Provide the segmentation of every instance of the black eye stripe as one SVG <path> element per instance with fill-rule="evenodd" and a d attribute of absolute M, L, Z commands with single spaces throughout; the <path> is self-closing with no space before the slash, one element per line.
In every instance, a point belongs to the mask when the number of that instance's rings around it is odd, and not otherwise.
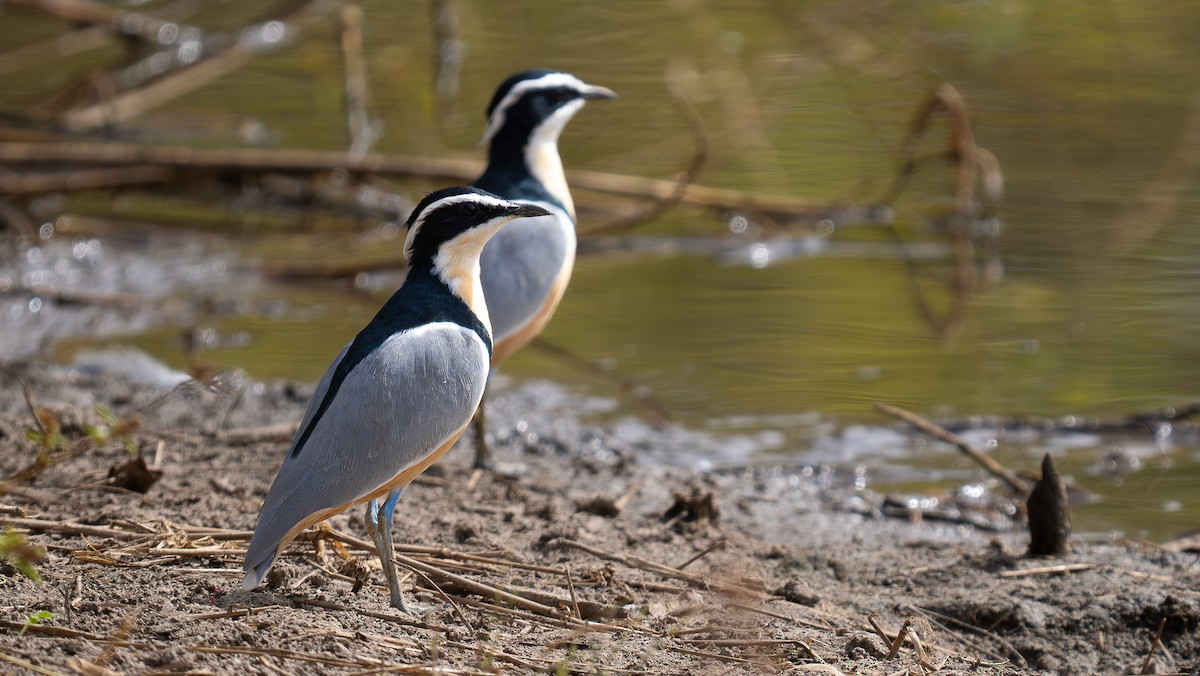
<path fill-rule="evenodd" d="M 467 202 L 459 205 L 459 210 L 462 215 L 468 217 L 474 217 L 478 215 L 480 211 L 479 205 L 473 202 Z"/>

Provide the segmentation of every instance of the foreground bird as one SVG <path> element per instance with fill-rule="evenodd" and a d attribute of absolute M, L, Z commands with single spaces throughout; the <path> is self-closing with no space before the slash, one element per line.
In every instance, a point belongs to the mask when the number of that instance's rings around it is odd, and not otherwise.
<path fill-rule="evenodd" d="M 249 589 L 259 585 L 281 551 L 304 528 L 367 501 L 366 523 L 387 577 L 392 606 L 405 611 L 393 562 L 392 533 L 394 509 L 406 486 L 451 447 L 465 429 L 480 402 L 488 375 L 492 342 L 489 318 L 479 280 L 479 256 L 486 243 L 505 223 L 520 218 L 546 216 L 549 212 L 539 206 L 509 202 L 477 188 L 451 188 L 428 194 L 408 218 L 405 247 L 410 267 L 402 285 L 372 320 L 336 358 L 320 382 L 289 451 L 267 496 L 245 558 L 243 587 Z"/>
<path fill-rule="evenodd" d="M 484 141 L 490 143 L 486 170 L 473 185 L 508 199 L 536 203 L 552 213 L 547 217 L 523 220 L 504 229 L 485 247 L 481 260 L 481 283 L 491 316 L 495 343 L 491 359 L 494 367 L 535 338 L 549 321 L 564 293 L 573 267 L 576 245 L 574 205 L 567 186 L 556 143 L 562 131 L 588 99 L 611 99 L 616 95 L 609 89 L 584 83 L 573 75 L 549 70 L 531 70 L 512 75 L 500 85 L 489 106 Z M 475 418 L 476 444 L 475 467 L 490 467 L 491 453 L 485 438 L 484 407 L 482 403 Z"/>

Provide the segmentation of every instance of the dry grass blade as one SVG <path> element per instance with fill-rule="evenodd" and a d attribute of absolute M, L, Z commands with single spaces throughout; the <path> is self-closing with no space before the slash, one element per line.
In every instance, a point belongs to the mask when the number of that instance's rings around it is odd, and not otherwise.
<path fill-rule="evenodd" d="M 8 655 L 4 653 L 0 653 L 0 660 L 4 661 L 17 666 L 45 676 L 65 676 L 64 672 L 60 672 L 45 668 L 13 656 Z"/>
<path fill-rule="evenodd" d="M 381 661 L 373 658 L 359 658 L 355 661 L 332 658 L 324 656 L 283 649 L 266 648 L 225 647 L 213 646 L 191 645 L 183 647 L 188 651 L 202 653 L 257 656 L 264 655 L 337 667 L 370 667 L 379 665 Z"/>
<path fill-rule="evenodd" d="M 1151 662 L 1156 651 L 1161 645 L 1161 640 L 1167 622 L 1167 618 L 1164 614 L 1159 624 L 1147 655 L 1139 673 L 1144 674 L 1150 673 Z"/>
<path fill-rule="evenodd" d="M 724 582 L 684 573 L 675 568 L 638 557 L 614 554 L 565 538 L 557 538 L 546 545 L 550 547 L 557 547 L 575 549 L 603 559 L 619 563 L 628 567 L 642 570 L 686 582 L 700 589 L 712 590 L 733 595 L 759 599 L 766 598 L 761 592 L 738 584 Z"/>
<path fill-rule="evenodd" d="M 721 539 L 711 545 L 677 566 L 676 567 L 677 570 L 681 570 L 710 553 L 717 550 L 722 549 L 726 546 L 728 540 Z"/>
<path fill-rule="evenodd" d="M 994 641 L 1001 646 L 1011 656 L 1010 660 L 1021 666 L 1026 666 L 1027 662 L 1024 657 L 1013 645 L 1003 638 L 989 631 L 935 611 L 908 605 L 906 606 L 931 622 L 950 630 L 951 625 Z M 1000 659 L 1005 658 L 990 651 L 983 651 L 987 654 Z"/>

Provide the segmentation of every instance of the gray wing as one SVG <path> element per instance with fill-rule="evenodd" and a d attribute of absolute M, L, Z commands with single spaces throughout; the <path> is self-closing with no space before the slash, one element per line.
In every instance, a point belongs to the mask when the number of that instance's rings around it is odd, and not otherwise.
<path fill-rule="evenodd" d="M 441 446 L 469 422 L 481 398 L 489 367 L 489 354 L 478 334 L 454 323 L 434 323 L 394 335 L 363 360 L 344 379 L 334 398 L 316 423 L 301 453 L 293 457 L 289 451 L 267 496 L 245 559 L 246 585 L 255 586 L 269 568 L 288 531 L 317 512 L 356 503 Z M 346 356 L 344 349 L 321 381 L 300 429 L 304 429 L 318 408 L 338 363 Z"/>
<path fill-rule="evenodd" d="M 560 270 L 575 252 L 574 224 L 566 214 L 549 204 L 539 203 L 555 212 L 554 216 L 520 219 L 507 224 L 486 245 L 481 256 L 481 283 L 490 318 L 494 343 L 498 343 L 517 331 L 535 317 L 550 293 Z"/>

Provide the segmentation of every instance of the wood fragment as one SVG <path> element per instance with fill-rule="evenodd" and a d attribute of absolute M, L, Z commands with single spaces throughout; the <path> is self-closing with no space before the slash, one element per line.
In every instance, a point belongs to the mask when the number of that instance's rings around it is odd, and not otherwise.
<path fill-rule="evenodd" d="M 1060 574 L 1083 571 L 1092 569 L 1097 566 L 1093 563 L 1077 563 L 1075 564 L 1065 564 L 1007 571 L 1000 572 L 998 577 L 1005 578 L 1016 578 L 1030 576 Z"/>
<path fill-rule="evenodd" d="M 1023 496 L 1028 495 L 1032 488 L 1030 483 L 994 460 L 986 453 L 964 438 L 941 427 L 909 411 L 878 401 L 874 406 L 877 411 L 905 421 L 922 432 L 953 445 L 973 459 L 992 474 L 1003 481 L 1016 493 Z"/>
<path fill-rule="evenodd" d="M 1042 465 L 1042 476 L 1034 485 L 1026 501 L 1030 544 L 1027 552 L 1028 556 L 1062 556 L 1069 553 L 1071 528 L 1069 502 L 1066 485 L 1053 460 L 1052 454 L 1048 453 L 1044 457 Z"/>

